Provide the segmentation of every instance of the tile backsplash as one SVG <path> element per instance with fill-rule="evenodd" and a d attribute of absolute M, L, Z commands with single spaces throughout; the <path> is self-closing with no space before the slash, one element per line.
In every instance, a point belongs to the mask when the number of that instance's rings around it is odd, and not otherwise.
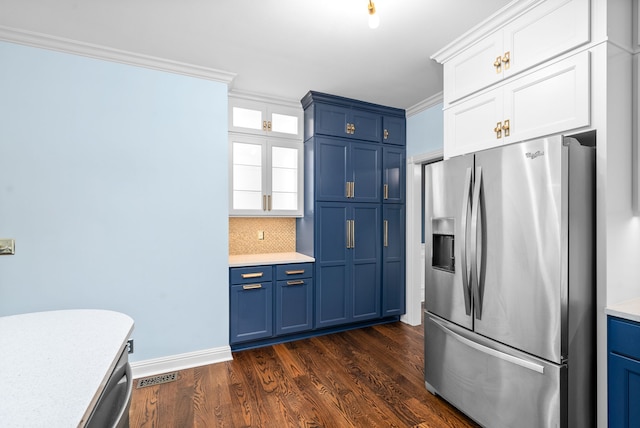
<path fill-rule="evenodd" d="M 229 255 L 287 252 L 296 252 L 296 219 L 293 218 L 229 217 Z M 260 232 L 263 233 L 264 239 L 259 239 Z"/>

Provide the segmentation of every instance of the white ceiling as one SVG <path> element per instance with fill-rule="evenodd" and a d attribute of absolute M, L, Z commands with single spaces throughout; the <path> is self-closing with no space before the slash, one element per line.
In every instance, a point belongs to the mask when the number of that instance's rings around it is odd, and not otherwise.
<path fill-rule="evenodd" d="M 507 4 L 510 0 L 374 0 L 381 22 L 375 31 L 368 28 L 367 0 L 44 0 L 0 0 L 0 26 L 24 30 L 234 73 L 231 89 L 299 100 L 309 89 L 401 108 L 409 108 L 442 91 L 442 67 L 429 58 L 432 54 Z"/>

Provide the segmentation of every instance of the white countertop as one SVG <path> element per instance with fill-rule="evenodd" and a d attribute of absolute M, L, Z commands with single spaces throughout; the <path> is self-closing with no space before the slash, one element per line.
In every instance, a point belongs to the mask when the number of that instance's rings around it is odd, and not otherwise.
<path fill-rule="evenodd" d="M 296 252 L 287 252 L 283 253 L 250 254 L 240 255 L 229 255 L 229 267 L 235 267 L 281 264 L 296 263 L 315 262 L 315 258 Z"/>
<path fill-rule="evenodd" d="M 5 427 L 71 427 L 84 426 L 104 387 L 133 329 L 133 320 L 124 314 L 102 310 L 61 310 L 0 317 L 0 426 Z"/>
<path fill-rule="evenodd" d="M 633 299 L 617 303 L 617 304 L 608 305 L 605 309 L 605 313 L 609 315 L 633 321 L 640 322 L 640 298 Z"/>

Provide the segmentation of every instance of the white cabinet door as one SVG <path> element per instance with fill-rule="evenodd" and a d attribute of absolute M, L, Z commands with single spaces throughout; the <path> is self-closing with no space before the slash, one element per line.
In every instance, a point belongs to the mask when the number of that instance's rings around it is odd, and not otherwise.
<path fill-rule="evenodd" d="M 302 139 L 303 121 L 302 122 L 303 112 L 302 108 L 291 107 L 283 105 L 273 104 L 229 96 L 229 131 L 265 135 L 273 137 L 286 138 Z"/>
<path fill-rule="evenodd" d="M 505 115 L 503 120 L 510 120 L 510 136 L 504 139 L 503 144 L 525 140 L 578 128 L 590 125 L 590 92 L 589 65 L 590 61 L 589 52 L 585 51 L 506 84 L 503 90 Z"/>
<path fill-rule="evenodd" d="M 278 139 L 269 139 L 230 133 L 230 167 L 229 212 L 231 216 L 303 216 L 303 143 Z"/>
<path fill-rule="evenodd" d="M 455 104 L 444 111 L 445 139 L 444 158 L 470 153 L 494 147 L 588 126 L 590 122 L 590 105 L 589 52 L 585 51 L 499 86 L 493 89 Z"/>
<path fill-rule="evenodd" d="M 444 63 L 444 103 L 448 105 L 502 80 L 515 75 L 590 41 L 589 0 L 546 0 L 512 21 L 504 27 L 488 35 Z"/>
<path fill-rule="evenodd" d="M 497 139 L 494 129 L 503 116 L 503 104 L 502 87 L 464 101 L 444 111 L 444 127 L 445 137 L 444 154 L 445 158 L 473 152 L 502 144 L 501 140 Z"/>
<path fill-rule="evenodd" d="M 505 78 L 535 66 L 585 43 L 590 40 L 589 11 L 589 1 L 581 0 L 547 0 L 504 28 L 504 52 L 510 52 L 510 66 L 503 69 Z"/>

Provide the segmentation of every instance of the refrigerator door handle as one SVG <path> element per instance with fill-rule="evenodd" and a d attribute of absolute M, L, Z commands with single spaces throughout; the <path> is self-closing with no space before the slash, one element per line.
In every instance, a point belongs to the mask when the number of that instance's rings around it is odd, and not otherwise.
<path fill-rule="evenodd" d="M 471 315 L 471 282 L 470 284 L 471 273 L 469 269 L 467 250 L 467 233 L 468 215 L 472 194 L 471 192 L 472 188 L 472 169 L 471 167 L 466 170 L 462 208 L 462 222 L 460 238 L 461 236 L 461 270 L 463 291 L 466 315 Z"/>
<path fill-rule="evenodd" d="M 531 361 L 520 358 L 491 348 L 464 337 L 450 329 L 439 321 L 430 316 L 430 320 L 437 326 L 447 334 L 464 344 L 478 351 L 517 365 L 544 375 L 544 366 Z"/>
<path fill-rule="evenodd" d="M 482 167 L 477 167 L 475 173 L 475 182 L 474 186 L 471 216 L 471 235 L 470 239 L 471 253 L 471 285 L 474 293 L 475 311 L 475 317 L 478 321 L 482 319 L 482 306 L 483 285 L 481 281 L 481 273 L 478 264 L 478 255 L 483 256 L 478 242 L 478 233 L 480 217 L 479 213 L 481 209 L 480 204 L 481 200 L 480 196 L 482 187 Z"/>

